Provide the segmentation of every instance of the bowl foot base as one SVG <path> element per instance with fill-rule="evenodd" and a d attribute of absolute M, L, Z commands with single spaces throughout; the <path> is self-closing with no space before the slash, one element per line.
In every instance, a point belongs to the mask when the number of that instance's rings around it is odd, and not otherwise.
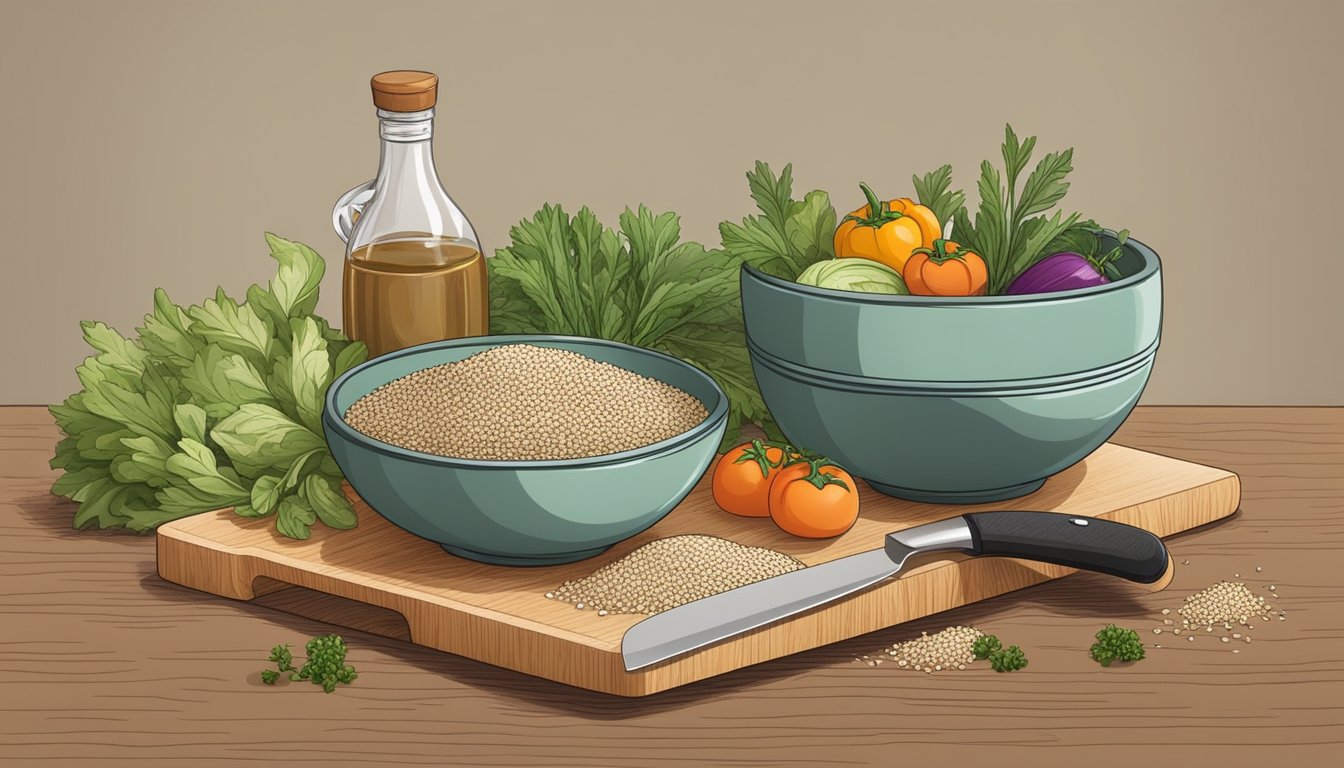
<path fill-rule="evenodd" d="M 445 544 L 441 548 L 453 555 L 478 562 L 494 565 L 517 566 L 545 566 L 569 563 L 593 557 L 606 551 L 609 546 L 560 554 L 551 556 L 516 557 L 495 555 L 477 552 Z"/>
<path fill-rule="evenodd" d="M 883 494 L 906 500 L 926 503 L 945 504 L 974 504 L 1000 501 L 1017 498 L 1034 492 L 1042 487 L 1046 480 L 1042 479 L 1018 485 L 980 491 L 962 492 L 947 492 L 918 490 L 883 484 L 875 481 L 867 480 L 870 486 Z"/>

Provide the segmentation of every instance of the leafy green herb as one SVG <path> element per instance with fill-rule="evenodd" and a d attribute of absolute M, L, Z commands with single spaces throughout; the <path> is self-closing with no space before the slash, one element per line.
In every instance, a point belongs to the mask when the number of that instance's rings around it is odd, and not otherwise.
<path fill-rule="evenodd" d="M 993 670 L 997 672 L 1009 672 L 1018 670 L 1026 667 L 1028 662 L 1023 651 L 1017 646 L 1011 646 L 1006 649 L 995 650 L 988 655 L 988 659 Z"/>
<path fill-rule="evenodd" d="M 972 653 L 977 660 L 988 660 L 993 670 L 997 672 L 1006 672 L 1018 670 L 1027 666 L 1027 660 L 1023 651 L 1017 646 L 1010 646 L 1005 649 L 998 638 L 993 635 L 985 635 L 976 639 L 972 646 Z"/>
<path fill-rule="evenodd" d="M 956 212 L 964 205 L 965 195 L 961 190 L 949 190 L 951 181 L 952 169 L 951 165 L 945 165 L 935 171 L 926 174 L 922 177 L 915 175 L 912 179 L 919 203 L 931 209 L 944 229 Z"/>
<path fill-rule="evenodd" d="M 678 215 L 671 213 L 655 214 L 642 205 L 637 212 L 627 209 L 619 216 L 619 232 L 604 226 L 586 206 L 571 218 L 560 206 L 546 205 L 531 218 L 510 229 L 511 244 L 489 260 L 491 295 L 491 329 L 494 334 L 549 333 L 598 337 L 658 350 L 687 361 L 712 375 L 729 396 L 730 414 L 723 449 L 736 443 L 742 423 L 755 422 L 773 437 L 779 434 L 758 391 L 745 347 L 738 290 L 738 262 L 727 253 L 682 240 Z"/>
<path fill-rule="evenodd" d="M 719 227 L 724 250 L 740 262 L 748 263 L 768 274 L 793 281 L 809 266 L 817 262 L 834 258 L 834 236 L 837 224 L 835 211 L 827 193 L 820 190 L 809 191 L 800 201 L 792 198 L 792 165 L 788 164 L 777 178 L 768 165 L 758 160 L 754 170 L 747 173 L 751 195 L 761 212 L 761 216 L 747 216 L 740 224 L 724 221 Z"/>
<path fill-rule="evenodd" d="M 1105 667 L 1109 667 L 1113 661 L 1136 661 L 1145 658 L 1144 648 L 1137 632 L 1130 629 L 1123 629 L 1111 624 L 1099 631 L 1095 636 L 1097 641 L 1090 649 L 1091 657 Z"/>
<path fill-rule="evenodd" d="M 266 239 L 279 270 L 266 289 L 253 284 L 240 304 L 220 290 L 197 306 L 179 307 L 159 288 L 137 339 L 129 339 L 102 323 L 82 322 L 83 336 L 96 353 L 76 369 L 83 389 L 50 410 L 63 434 L 50 465 L 63 471 L 51 491 L 78 502 L 74 526 L 123 527 L 142 532 L 188 515 L 231 506 L 240 516 L 259 517 L 277 513 L 277 529 L 286 537 L 307 539 L 314 520 L 336 528 L 350 528 L 357 520 L 340 491 L 341 476 L 326 446 L 320 421 L 322 397 L 333 379 L 368 357 L 363 343 L 352 343 L 314 313 L 325 263 L 307 246 L 266 233 Z"/>
<path fill-rule="evenodd" d="M 1002 646 L 998 638 L 993 635 L 985 635 L 976 639 L 973 644 L 972 649 L 974 655 L 977 660 L 983 660 L 987 658 L 994 652 L 1001 650 Z"/>
<path fill-rule="evenodd" d="M 306 644 L 307 660 L 299 670 L 291 675 L 291 681 L 306 680 L 322 687 L 327 694 L 333 692 L 338 684 L 350 685 L 357 677 L 354 667 L 345 664 L 347 648 L 343 639 L 338 635 L 333 634 L 315 637 Z"/>
<path fill-rule="evenodd" d="M 1018 180 L 1029 163 L 1036 144 L 1035 136 L 1020 141 L 1010 126 L 1006 126 L 1002 154 L 1005 170 L 1002 174 L 988 160 L 983 162 L 977 186 L 980 197 L 978 210 L 973 220 L 964 205 L 959 207 L 953 217 L 953 236 L 956 241 L 971 248 L 984 259 L 989 273 L 988 294 L 1000 294 L 1019 275 L 1043 256 L 1053 252 L 1048 247 L 1079 221 L 1077 212 L 1066 216 L 1059 210 L 1049 217 L 1045 216 L 1066 194 L 1070 184 L 1065 180 L 1072 169 L 1072 149 L 1046 154 L 1019 188 Z"/>
<path fill-rule="evenodd" d="M 273 647 L 269 656 L 268 660 L 276 663 L 279 671 L 296 671 L 292 664 L 293 658 L 290 650 L 287 644 L 281 644 Z"/>
<path fill-rule="evenodd" d="M 289 672 L 291 681 L 307 680 L 321 687 L 328 693 L 333 692 L 338 684 L 350 685 L 358 676 L 353 666 L 345 665 L 347 650 L 345 642 L 339 635 L 332 634 L 314 637 L 306 643 L 307 660 L 298 670 L 293 665 L 293 656 L 287 644 L 273 646 L 267 660 L 276 663 L 276 670 L 267 669 L 261 672 L 262 682 L 273 686 L 283 672 Z"/>

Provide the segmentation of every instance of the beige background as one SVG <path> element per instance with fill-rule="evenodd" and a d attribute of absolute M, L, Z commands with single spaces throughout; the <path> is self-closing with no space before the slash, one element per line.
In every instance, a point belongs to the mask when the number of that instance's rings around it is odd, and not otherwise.
<path fill-rule="evenodd" d="M 179 304 L 201 300 L 219 283 L 234 294 L 271 273 L 261 233 L 267 229 L 314 245 L 334 266 L 343 251 L 329 224 L 330 205 L 340 192 L 374 174 L 378 151 L 367 77 L 389 67 L 433 69 L 443 78 L 436 145 L 439 172 L 491 250 L 506 244 L 507 227 L 547 201 L 590 205 L 608 221 L 627 203 L 679 211 L 688 236 L 717 245 L 717 223 L 750 211 L 743 173 L 758 158 L 778 167 L 791 160 L 802 189 L 828 188 L 842 207 L 857 204 L 860 179 L 891 195 L 908 194 L 908 176 L 951 161 L 968 188 L 979 160 L 995 154 L 1005 120 L 1046 149 L 1076 146 L 1074 187 L 1065 203 L 1113 227 L 1125 227 L 1163 254 L 1167 295 L 1163 347 L 1146 403 L 1344 404 L 1344 359 L 1339 338 L 1344 262 L 1332 227 L 1344 213 L 1339 73 L 1344 72 L 1344 2 L 1161 2 L 624 2 L 4 2 L 0 4 L 0 213 L 4 242 L 0 295 L 1 403 L 42 403 L 61 399 L 77 385 L 72 371 L 85 354 L 76 321 L 97 318 L 130 332 L 161 284 Z M 328 269 L 320 311 L 339 319 L 339 269 Z"/>

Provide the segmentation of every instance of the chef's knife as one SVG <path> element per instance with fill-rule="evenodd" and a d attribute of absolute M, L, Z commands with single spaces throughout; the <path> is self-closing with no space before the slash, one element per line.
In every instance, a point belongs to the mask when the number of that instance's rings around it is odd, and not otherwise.
<path fill-rule="evenodd" d="M 840 598 L 876 584 L 898 574 L 914 554 L 962 551 L 971 555 L 1019 558 L 1109 574 L 1160 589 L 1171 576 L 1167 550 L 1159 537 L 1143 529 L 1108 520 L 1048 512 L 1002 511 L 968 514 L 887 534 L 884 547 L 780 575 L 663 611 L 634 625 L 622 638 L 622 655 L 627 672 L 663 661 Z"/>

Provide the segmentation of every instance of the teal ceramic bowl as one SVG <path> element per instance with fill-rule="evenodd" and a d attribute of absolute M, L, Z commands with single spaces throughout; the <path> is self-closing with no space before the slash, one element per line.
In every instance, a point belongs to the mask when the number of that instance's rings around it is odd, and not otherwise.
<path fill-rule="evenodd" d="M 381 516 L 409 532 L 442 545 L 450 553 L 481 562 L 506 565 L 550 565 L 589 558 L 653 525 L 675 507 L 689 492 L 713 460 L 725 429 L 728 406 L 726 395 L 708 375 L 682 361 L 654 351 L 603 340 L 561 336 L 529 335 L 477 337 L 425 344 L 378 357 L 343 374 L 328 389 L 323 416 L 327 441 L 338 465 L 354 489 Z M 465 358 L 496 346 L 523 343 L 572 351 L 675 386 L 699 399 L 709 413 L 705 421 L 683 434 L 630 451 L 581 459 L 544 461 L 484 461 L 442 457 L 400 448 L 360 433 L 343 420 L 343 414 L 357 400 L 386 383 L 416 371 Z"/>
<path fill-rule="evenodd" d="M 1124 278 L 1103 286 L 1049 294 L 952 298 L 866 294 L 803 286 L 744 267 L 741 278 L 742 304 L 753 369 L 767 406 L 790 442 L 828 455 L 881 492 L 906 499 L 942 503 L 980 503 L 1019 497 L 1038 489 L 1048 477 L 1080 461 L 1111 437 L 1132 410 L 1148 381 L 1159 343 L 1162 311 L 1160 260 L 1155 252 L 1131 238 L 1116 264 Z"/>

